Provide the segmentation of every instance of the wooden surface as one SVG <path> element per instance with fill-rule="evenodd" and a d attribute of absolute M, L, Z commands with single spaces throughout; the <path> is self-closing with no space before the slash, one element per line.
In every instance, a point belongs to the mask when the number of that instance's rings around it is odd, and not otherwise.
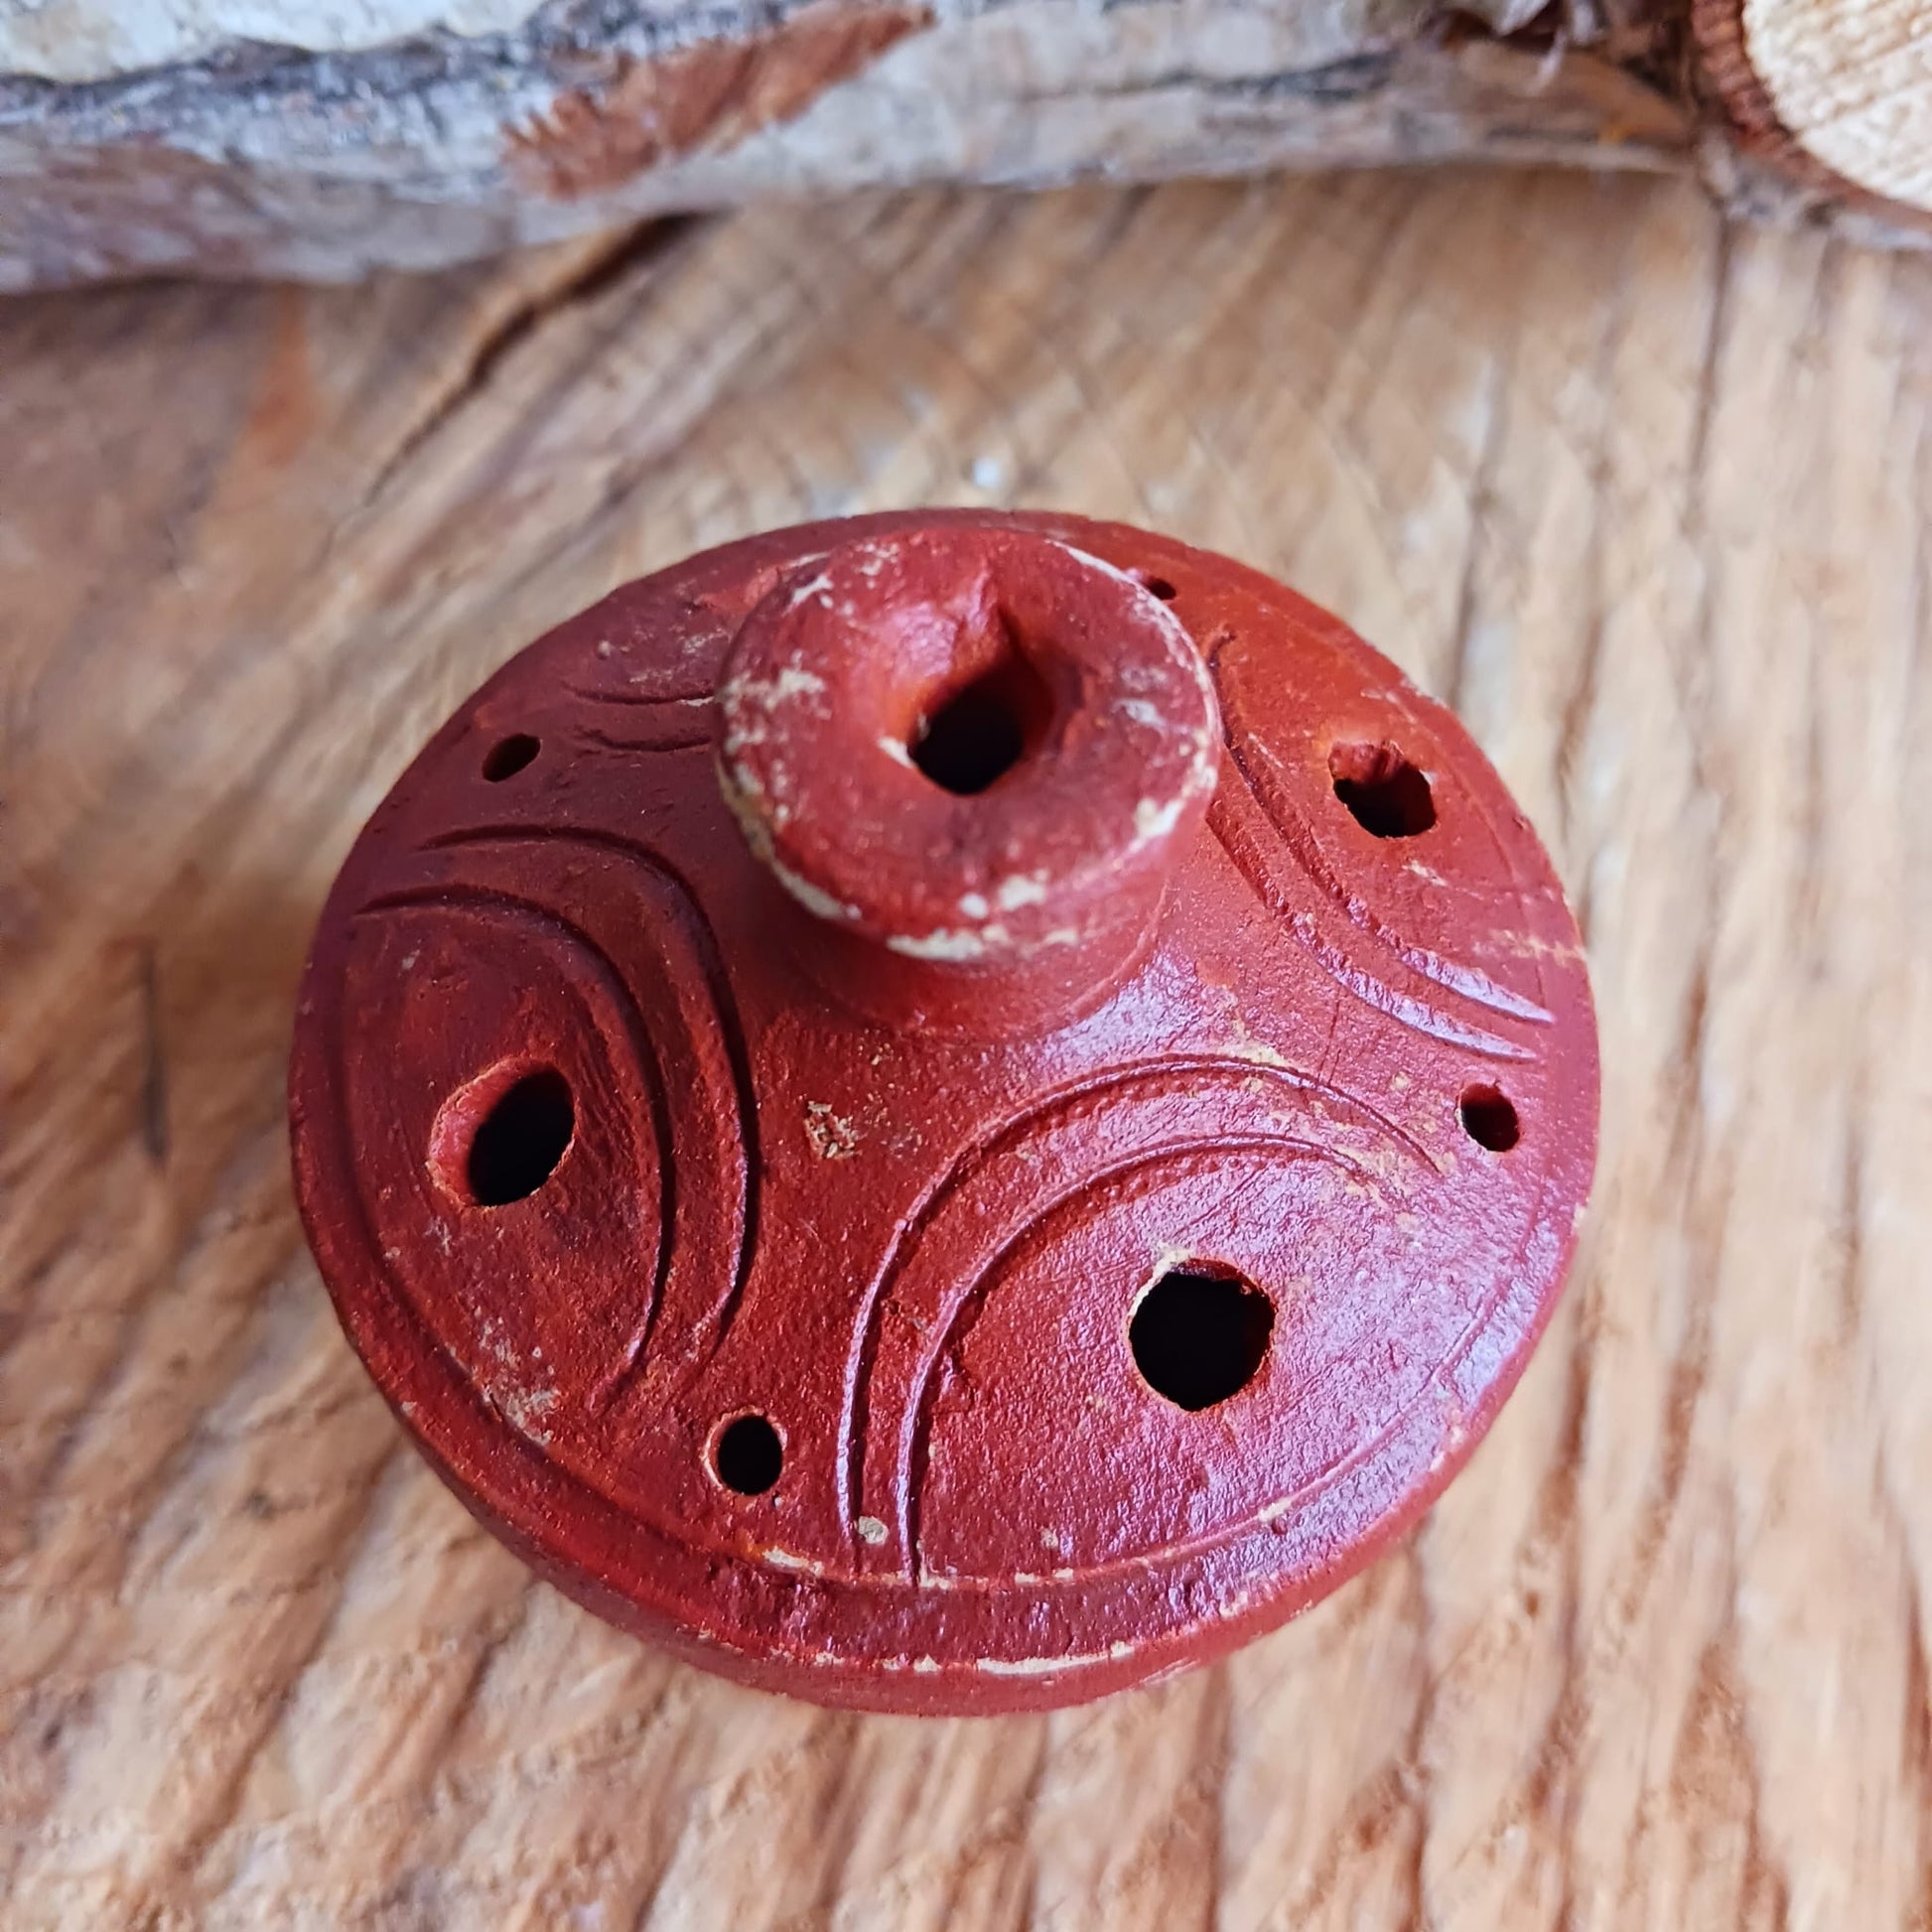
<path fill-rule="evenodd" d="M 886 1928 L 1886 1928 L 1932 1924 L 1927 1630 L 1932 1472 L 1932 261 L 1724 226 L 1681 185 L 1440 177 L 1015 197 L 940 195 L 758 214 L 358 294 L 153 288 L 0 308 L 0 1921 L 65 1926 Z M 1577 1275 L 1550 1336 L 1495 1433 L 1417 1538 L 1313 1613 L 1215 1671 L 1051 1720 L 940 1724 L 836 1717 L 727 1688 L 665 1662 L 529 1582 L 410 1454 L 336 1327 L 290 1208 L 281 1087 L 295 975 L 322 892 L 351 833 L 425 734 L 506 652 L 624 577 L 759 524 L 920 500 L 1027 501 L 1148 521 L 1265 566 L 1334 606 L 1469 721 L 1557 853 L 1590 944 L 1605 1055 L 1604 1159 Z"/>

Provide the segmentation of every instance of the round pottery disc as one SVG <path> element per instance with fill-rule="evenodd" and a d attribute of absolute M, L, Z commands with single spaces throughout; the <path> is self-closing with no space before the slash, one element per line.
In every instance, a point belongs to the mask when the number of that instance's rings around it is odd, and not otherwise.
<path fill-rule="evenodd" d="M 295 1172 L 306 1228 L 350 1339 L 427 1455 L 481 1519 L 574 1598 L 713 1670 L 823 1702 L 923 1713 L 1068 1704 L 1217 1656 L 1315 1600 L 1408 1529 L 1467 1456 L 1525 1364 L 1562 1282 L 1594 1164 L 1596 1039 L 1578 932 L 1536 836 L 1464 730 L 1334 619 L 1250 569 L 1135 529 L 1054 516 L 930 512 L 799 527 L 731 544 L 622 589 L 517 655 L 433 738 L 359 837 L 325 907 L 303 991 L 290 1084 Z"/>

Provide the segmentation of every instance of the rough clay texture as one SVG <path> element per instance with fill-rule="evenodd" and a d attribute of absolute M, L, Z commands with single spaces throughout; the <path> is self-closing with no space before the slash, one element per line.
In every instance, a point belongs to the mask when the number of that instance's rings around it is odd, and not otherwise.
<path fill-rule="evenodd" d="M 1255 572 L 1120 525 L 961 513 L 806 527 L 735 544 L 621 590 L 521 653 L 442 729 L 369 822 L 325 908 L 301 1003 L 291 1080 L 295 1175 L 306 1227 L 349 1334 L 410 1431 L 479 1515 L 574 1597 L 715 1670 L 825 1702 L 928 1713 L 1034 1709 L 1100 1695 L 1220 1654 L 1321 1596 L 1412 1524 L 1474 1448 L 1524 1364 L 1566 1271 L 1594 1163 L 1597 1053 L 1580 941 L 1547 858 L 1467 735 L 1335 621 Z M 1186 1407 L 1150 1387 L 1129 1332 L 1141 1297 L 1190 1268 L 1265 1298 L 1272 1326 L 1223 1399 Z M 1004 776 L 968 795 L 935 784 L 905 751 L 1001 647 L 1039 681 L 1051 709 Z M 480 1198 L 473 1156 L 506 1090 L 561 1075 L 575 1101 L 569 1146 L 516 1200 Z M 720 1432 L 747 1415 L 775 1428 L 783 1458 L 752 1494 L 733 1486 Z M 1423 788 L 1401 826 L 1345 799 L 1392 769 Z M 868 958 L 808 954 L 828 931 Z"/>
<path fill-rule="evenodd" d="M 1097 9 L 1078 0 L 826 0 L 720 11 L 679 0 L 555 0 L 513 25 L 516 7 L 342 6 L 278 34 L 262 12 L 218 5 L 155 9 L 70 3 L 0 16 L 0 289 L 162 271 L 346 278 L 383 265 L 424 267 L 663 212 L 886 183 L 959 179 L 1045 184 L 1089 173 L 1130 180 L 1323 165 L 1478 159 L 1703 171 L 1736 201 L 1753 186 L 1698 102 L 1687 29 L 1690 0 L 1493 0 L 1458 10 L 1431 0 L 1309 0 L 1254 8 L 1231 0 L 1157 0 Z"/>

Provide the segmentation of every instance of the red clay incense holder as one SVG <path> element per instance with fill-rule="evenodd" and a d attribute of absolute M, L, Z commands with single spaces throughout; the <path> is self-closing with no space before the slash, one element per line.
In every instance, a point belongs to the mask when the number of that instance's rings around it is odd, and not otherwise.
<path fill-rule="evenodd" d="M 573 1598 L 712 1670 L 821 1702 L 935 1714 L 1050 1707 L 1149 1680 L 1220 1654 L 1313 1602 L 1407 1530 L 1468 1455 L 1519 1374 L 1558 1294 L 1594 1165 L 1596 1034 L 1577 930 L 1536 836 L 1466 733 L 1334 619 L 1248 568 L 1135 529 L 1056 516 L 928 511 L 807 526 L 732 543 L 621 590 L 517 655 L 439 732 L 368 823 L 326 904 L 304 988 L 290 1084 L 296 1181 L 310 1240 L 354 1346 L 429 1457 L 482 1520 Z"/>

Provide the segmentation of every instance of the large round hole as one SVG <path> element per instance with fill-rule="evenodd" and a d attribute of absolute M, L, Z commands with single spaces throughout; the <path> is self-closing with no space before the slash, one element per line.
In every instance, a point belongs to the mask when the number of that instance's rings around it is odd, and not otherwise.
<path fill-rule="evenodd" d="M 712 1465 L 717 1478 L 726 1487 L 745 1496 L 763 1494 L 775 1485 L 782 1469 L 783 1446 L 775 1426 L 760 1414 L 747 1414 L 734 1419 L 719 1432 L 712 1449 Z"/>
<path fill-rule="evenodd" d="M 1186 1411 L 1203 1411 L 1233 1396 L 1253 1379 L 1264 1361 L 1274 1322 L 1274 1309 L 1267 1296 L 1236 1276 L 1194 1267 L 1170 1270 L 1146 1291 L 1132 1318 L 1128 1337 L 1137 1368 L 1153 1390 Z"/>
<path fill-rule="evenodd" d="M 541 748 L 541 741 L 536 737 L 523 732 L 505 737 L 492 746 L 485 756 L 482 765 L 482 775 L 489 782 L 500 782 L 527 767 L 536 758 Z"/>
<path fill-rule="evenodd" d="M 1458 1103 L 1458 1115 L 1464 1131 L 1481 1146 L 1492 1152 L 1502 1153 L 1513 1149 L 1520 1141 L 1520 1123 L 1515 1107 L 1498 1088 L 1488 1085 L 1474 1085 L 1463 1090 Z"/>
<path fill-rule="evenodd" d="M 1328 758 L 1335 795 L 1364 829 L 1379 839 L 1414 837 L 1432 828 L 1438 819 L 1428 778 L 1392 745 L 1357 743 L 1334 746 Z"/>
<path fill-rule="evenodd" d="M 465 1173 L 471 1198 L 481 1206 L 497 1206 L 520 1200 L 535 1192 L 552 1175 L 574 1134 L 574 1103 L 568 1082 L 555 1068 L 542 1068 L 523 1075 L 501 1093 L 477 1127 L 466 1159 Z"/>

